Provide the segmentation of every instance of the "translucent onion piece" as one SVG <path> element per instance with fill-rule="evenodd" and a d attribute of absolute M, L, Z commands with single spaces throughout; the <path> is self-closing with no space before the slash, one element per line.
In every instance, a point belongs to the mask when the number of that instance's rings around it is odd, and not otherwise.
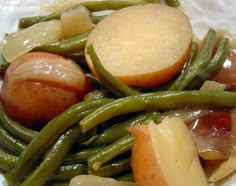
<path fill-rule="evenodd" d="M 189 126 L 190 132 L 197 146 L 199 154 L 203 159 L 208 160 L 223 160 L 227 159 L 230 155 L 233 146 L 232 139 L 231 127 L 230 124 L 231 120 L 229 111 L 214 111 L 204 116 L 190 123 L 189 122 Z"/>
<path fill-rule="evenodd" d="M 201 91 L 205 90 L 206 92 L 206 90 L 217 91 L 224 91 L 226 88 L 226 84 L 220 83 L 214 81 L 210 81 L 208 80 L 204 82 L 200 89 Z"/>
<path fill-rule="evenodd" d="M 105 178 L 93 175 L 80 175 L 73 178 L 72 179 L 69 184 L 69 186 L 136 186 L 136 184 L 131 182 L 127 182 L 117 181 L 115 179 L 109 178 Z"/>
<path fill-rule="evenodd" d="M 76 35 L 84 33 L 92 29 L 94 25 L 91 20 L 90 17 L 90 13 L 88 9 L 82 6 L 80 6 L 74 9 L 71 9 L 62 13 L 61 18 L 62 31 L 63 35 L 64 38 L 68 38 Z"/>
<path fill-rule="evenodd" d="M 182 109 L 180 110 L 171 110 L 164 113 L 163 112 L 163 117 L 177 117 L 182 119 L 183 120 L 188 123 L 199 118 L 200 117 L 206 115 L 210 112 L 210 110 L 200 109 Z"/>
<path fill-rule="evenodd" d="M 44 81 L 48 82 L 52 82 L 60 84 L 64 86 L 68 86 L 81 90 L 84 88 L 84 83 L 80 83 L 85 81 L 85 76 L 81 70 L 80 71 L 80 67 L 68 60 L 58 59 L 35 58 L 34 58 L 18 66 L 15 71 L 12 72 L 11 81 L 32 80 Z"/>
<path fill-rule="evenodd" d="M 13 34 L 11 34 L 6 38 L 5 43 L 2 48 L 2 53 L 7 62 L 11 62 L 17 57 L 33 49 L 34 47 L 39 46 L 45 44 L 49 42 L 58 41 L 61 37 L 61 22 L 58 20 L 52 20 L 54 21 L 42 22 L 34 25 L 26 29 L 17 32 Z"/>
<path fill-rule="evenodd" d="M 236 170 L 236 151 L 232 152 L 230 156 L 227 160 L 222 162 L 219 167 L 216 168 L 212 173 L 209 178 L 210 183 L 211 182 L 215 182 L 220 180 L 224 178 L 230 174 L 234 171 Z"/>

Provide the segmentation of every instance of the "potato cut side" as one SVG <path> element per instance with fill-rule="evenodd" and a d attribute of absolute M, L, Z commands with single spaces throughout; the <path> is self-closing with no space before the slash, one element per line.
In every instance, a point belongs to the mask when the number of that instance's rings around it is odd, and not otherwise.
<path fill-rule="evenodd" d="M 136 126 L 128 129 L 134 137 L 134 143 L 132 151 L 132 168 L 136 182 L 140 186 L 153 186 L 157 185 L 166 186 L 173 186 L 177 185 L 186 186 L 207 186 L 207 180 L 199 159 L 196 147 L 185 123 L 180 119 L 174 117 L 172 118 L 165 118 L 162 123 L 157 125 L 151 122 L 147 125 Z"/>
<path fill-rule="evenodd" d="M 192 29 L 188 17 L 178 9 L 158 4 L 146 4 L 144 5 L 137 5 L 121 9 L 112 13 L 97 24 L 89 36 L 87 44 L 88 45 L 92 43 L 99 58 L 106 69 L 125 83 L 132 86 L 140 86 L 149 87 L 161 84 L 171 79 L 181 68 L 189 54 L 191 46 L 192 36 Z M 90 58 L 88 54 L 86 54 L 86 59 L 92 71 L 96 74 Z"/>

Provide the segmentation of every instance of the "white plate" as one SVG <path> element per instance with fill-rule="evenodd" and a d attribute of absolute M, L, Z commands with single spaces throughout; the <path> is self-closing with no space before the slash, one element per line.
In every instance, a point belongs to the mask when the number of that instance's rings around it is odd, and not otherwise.
<path fill-rule="evenodd" d="M 210 27 L 214 29 L 222 28 L 227 29 L 234 33 L 236 32 L 236 10 L 235 12 L 236 4 L 236 0 L 180 0 L 182 6 L 186 13 L 189 17 L 193 28 L 193 33 L 199 37 L 202 38 L 206 33 Z M 49 2 L 49 0 L 0 0 L 0 39 L 3 38 L 4 34 L 14 32 L 17 28 L 18 18 L 28 16 L 39 15 L 39 9 L 40 11 L 39 5 L 46 2 Z M 224 186 L 232 186 L 236 185 L 236 177 L 228 181 Z M 0 186 L 4 185 L 4 180 L 2 176 L 0 176 Z"/>

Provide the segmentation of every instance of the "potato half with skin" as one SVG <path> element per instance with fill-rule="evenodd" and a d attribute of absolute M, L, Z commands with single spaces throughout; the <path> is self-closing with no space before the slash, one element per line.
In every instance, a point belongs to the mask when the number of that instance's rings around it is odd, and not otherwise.
<path fill-rule="evenodd" d="M 128 129 L 134 137 L 134 144 L 132 150 L 132 168 L 135 180 L 138 186 L 154 186 L 158 185 L 163 186 L 207 186 L 208 184 L 202 167 L 201 166 L 196 147 L 185 123 L 181 119 L 173 117 L 174 118 L 166 118 L 159 124 L 157 125 L 151 121 L 148 125 L 135 126 Z"/>
<path fill-rule="evenodd" d="M 88 80 L 82 69 L 75 63 L 60 56 L 44 52 L 31 52 L 23 55 L 14 60 L 8 68 L 4 77 L 1 93 L 1 100 L 3 104 L 5 112 L 9 115 L 9 117 L 28 127 L 36 130 L 40 129 L 50 120 L 74 104 L 81 101 L 86 93 L 90 90 L 90 85 Z"/>
<path fill-rule="evenodd" d="M 93 44 L 95 51 L 104 67 L 111 73 L 129 86 L 151 87 L 165 83 L 178 73 L 189 55 L 192 39 L 192 29 L 188 17 L 181 11 L 175 8 L 169 7 L 165 5 L 155 4 L 145 4 L 124 8 L 114 12 L 105 18 L 97 24 L 88 37 L 87 46 Z M 88 54 L 86 54 L 86 59 L 91 70 L 95 75 L 96 73 L 91 60 Z"/>

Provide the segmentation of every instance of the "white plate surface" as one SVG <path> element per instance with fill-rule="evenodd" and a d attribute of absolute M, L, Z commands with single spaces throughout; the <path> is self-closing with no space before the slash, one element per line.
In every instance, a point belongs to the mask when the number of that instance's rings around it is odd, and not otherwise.
<path fill-rule="evenodd" d="M 189 17 L 193 28 L 193 33 L 202 38 L 206 33 L 210 27 L 214 29 L 224 28 L 230 30 L 232 33 L 236 33 L 236 0 L 180 0 L 182 6 L 186 13 Z M 4 34 L 14 32 L 17 28 L 18 18 L 28 16 L 39 15 L 40 8 L 40 4 L 50 1 L 48 0 L 0 0 L 0 39 L 3 38 Z M 236 176 L 224 184 L 224 186 L 236 186 Z M 0 174 L 0 186 L 5 185 L 3 177 Z"/>

